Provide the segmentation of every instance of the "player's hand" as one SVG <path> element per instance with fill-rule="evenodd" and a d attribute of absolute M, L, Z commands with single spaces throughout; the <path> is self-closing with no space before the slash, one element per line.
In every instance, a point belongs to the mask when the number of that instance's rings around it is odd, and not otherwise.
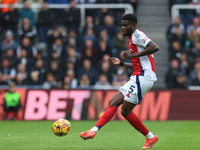
<path fill-rule="evenodd" d="M 133 54 L 130 52 L 124 51 L 122 56 L 126 59 L 131 58 L 133 58 Z"/>
<path fill-rule="evenodd" d="M 120 60 L 118 58 L 114 57 L 110 57 L 109 60 L 111 64 L 112 62 L 112 65 L 119 65 L 120 64 Z"/>

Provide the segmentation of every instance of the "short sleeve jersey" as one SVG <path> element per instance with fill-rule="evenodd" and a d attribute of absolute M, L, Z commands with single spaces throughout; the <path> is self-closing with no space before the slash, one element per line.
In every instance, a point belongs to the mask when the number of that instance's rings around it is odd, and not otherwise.
<path fill-rule="evenodd" d="M 153 54 L 149 54 L 149 55 L 142 56 L 140 57 L 136 57 L 132 59 L 133 69 L 133 74 L 131 75 L 137 75 L 144 76 L 146 79 L 156 81 L 157 79 L 155 72 L 155 66 Z M 142 51 L 146 48 L 147 44 L 151 41 L 143 32 L 137 29 L 136 29 L 132 35 L 129 40 L 129 51 L 132 53 L 137 53 Z"/>

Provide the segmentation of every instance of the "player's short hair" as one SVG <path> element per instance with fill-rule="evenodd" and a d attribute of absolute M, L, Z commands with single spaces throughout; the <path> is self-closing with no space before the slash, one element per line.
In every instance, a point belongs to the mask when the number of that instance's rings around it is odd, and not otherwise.
<path fill-rule="evenodd" d="M 128 13 L 130 14 L 125 14 L 122 19 L 123 20 L 128 20 L 129 21 L 137 24 L 137 18 L 134 14 Z"/>

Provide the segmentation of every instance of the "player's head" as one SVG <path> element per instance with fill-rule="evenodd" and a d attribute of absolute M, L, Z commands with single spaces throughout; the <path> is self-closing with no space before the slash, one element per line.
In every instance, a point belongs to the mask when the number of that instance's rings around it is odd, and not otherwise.
<path fill-rule="evenodd" d="M 134 31 L 135 31 L 137 23 L 137 17 L 133 14 L 127 14 L 123 16 L 121 24 L 122 24 L 122 32 L 124 36 L 131 36 Z"/>

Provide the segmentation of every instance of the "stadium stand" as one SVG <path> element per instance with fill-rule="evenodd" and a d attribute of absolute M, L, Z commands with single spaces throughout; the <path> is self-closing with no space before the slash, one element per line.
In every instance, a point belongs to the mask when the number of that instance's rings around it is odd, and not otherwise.
<path fill-rule="evenodd" d="M 173 23 L 169 26 L 167 30 L 166 35 L 168 42 L 168 47 L 169 57 L 168 59 L 170 63 L 169 64 L 168 70 L 165 77 L 165 81 L 167 88 L 186 88 L 186 89 L 190 86 L 199 86 L 200 84 L 199 67 L 200 55 L 199 50 L 200 52 L 200 22 L 199 9 L 181 9 L 180 11 L 180 15 L 175 17 Z M 178 0 L 180 1 L 173 0 L 169 0 L 169 10 L 171 10 L 171 7 L 176 4 L 189 5 L 187 6 L 195 5 L 199 4 L 200 1 L 196 0 Z"/>
<path fill-rule="evenodd" d="M 11 81 L 15 82 L 17 86 L 32 85 L 39 85 L 40 88 L 50 89 L 51 88 L 67 88 L 87 87 L 94 86 L 97 82 L 106 79 L 106 84 L 111 85 L 112 83 L 112 78 L 116 75 L 117 77 L 117 69 L 112 69 L 109 63 L 103 60 L 111 56 L 119 56 L 120 52 L 124 46 L 125 41 L 121 39 L 119 33 L 117 35 L 117 29 L 120 28 L 120 19 L 124 13 L 123 9 L 116 10 L 106 9 L 86 10 L 85 26 L 80 26 L 80 11 L 76 6 L 76 4 L 87 4 L 122 3 L 129 4 L 129 0 L 123 1 L 108 1 L 110 2 L 95 0 L 87 1 L 87 2 L 75 0 L 76 1 L 59 0 L 61 1 L 47 0 L 43 1 L 39 0 L 29 0 L 27 1 L 13 1 L 13 3 L 23 3 L 24 8 L 18 9 L 14 8 L 12 3 L 7 9 L 2 8 L 0 15 L 0 29 L 1 34 L 0 38 L 1 42 L 0 55 L 0 63 L 2 64 L 0 68 L 0 85 L 8 85 Z M 48 4 L 69 4 L 69 8 L 63 9 L 52 9 L 48 8 Z M 35 4 L 42 5 L 41 9 L 32 8 L 30 4 Z M 137 1 L 131 1 L 132 6 L 136 9 Z M 121 46 L 117 45 L 119 40 L 122 44 Z M 100 17 L 93 14 L 99 14 L 103 13 Z M 100 74 L 104 74 L 99 78 L 98 78 Z M 106 73 L 106 78 L 103 77 Z"/>
<path fill-rule="evenodd" d="M 84 63 L 85 59 L 89 60 L 97 75 L 96 79 L 90 79 L 91 75 L 86 71 L 87 76 L 90 81 L 88 86 L 94 86 L 98 80 L 98 76 L 106 73 L 108 83 L 112 85 L 113 81 L 117 75 L 118 68 L 112 66 L 102 59 L 112 56 L 121 57 L 120 51 L 127 48 L 127 39 L 122 37 L 120 30 L 120 19 L 124 13 L 124 9 L 90 9 L 86 10 L 85 25 L 81 27 L 80 11 L 75 4 L 86 4 L 86 2 L 77 0 L 73 1 L 62 0 L 60 1 L 53 1 L 49 0 L 41 1 L 33 0 L 35 1 L 17 1 L 24 4 L 24 8 L 18 9 L 14 8 L 12 3 L 7 9 L 1 9 L 0 18 L 0 38 L 1 42 L 0 49 L 1 76 L 0 85 L 8 85 L 11 81 L 15 81 L 17 85 L 38 85 L 42 88 L 71 88 L 69 87 L 78 88 L 80 84 L 81 77 L 79 73 Z M 139 21 L 138 28 L 144 31 L 147 35 L 151 35 L 152 39 L 158 43 L 161 50 L 158 54 L 155 54 L 156 68 L 158 80 L 155 84 L 155 88 L 187 88 L 194 85 L 199 85 L 199 75 L 200 45 L 200 26 L 199 9 L 185 10 L 180 10 L 180 16 L 177 16 L 170 25 L 170 19 L 171 7 L 176 4 L 195 5 L 199 3 L 197 0 L 165 0 L 161 1 L 157 0 L 152 0 L 145 2 L 144 0 L 136 1 L 127 0 L 122 2 L 131 4 L 136 11 Z M 63 9 L 54 9 L 48 8 L 48 4 L 69 4 L 69 8 Z M 116 3 L 120 4 L 122 1 L 108 1 L 90 0 L 87 4 L 95 4 Z M 30 4 L 42 4 L 41 9 L 32 8 Z M 50 80 L 57 84 L 52 85 L 46 80 Z M 126 75 L 128 76 L 132 73 L 126 69 Z M 148 7 L 149 12 L 143 10 Z M 168 4 L 168 9 L 163 6 Z M 73 75 L 68 77 L 68 73 Z M 178 60 L 178 69 L 176 64 Z M 165 31 L 166 37 L 163 36 Z"/>

